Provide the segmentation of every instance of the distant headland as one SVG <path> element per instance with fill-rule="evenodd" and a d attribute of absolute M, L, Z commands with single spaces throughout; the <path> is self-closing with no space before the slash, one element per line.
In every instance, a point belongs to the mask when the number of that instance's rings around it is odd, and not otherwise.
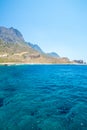
<path fill-rule="evenodd" d="M 74 60 L 72 61 L 68 59 L 70 58 L 64 57 L 59 56 L 56 52 L 45 53 L 37 44 L 33 44 L 29 42 L 26 42 L 23 37 L 23 36 L 18 30 L 13 28 L 14 27 L 8 28 L 4 27 L 0 27 L 0 63 L 3 64 L 87 64 L 84 61 L 80 60 Z"/>

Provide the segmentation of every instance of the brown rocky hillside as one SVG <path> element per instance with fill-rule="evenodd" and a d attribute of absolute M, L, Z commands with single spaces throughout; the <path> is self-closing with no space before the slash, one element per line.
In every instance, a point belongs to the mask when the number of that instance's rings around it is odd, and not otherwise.
<path fill-rule="evenodd" d="M 17 29 L 11 28 L 0 27 L 0 63 L 12 62 L 21 63 L 71 63 L 68 58 L 62 58 L 58 57 L 54 58 L 54 57 L 45 53 L 38 51 L 41 49 L 36 44 L 34 47 L 26 43 L 22 35 Z M 35 48 L 36 46 L 37 48 Z M 38 48 L 40 49 L 38 50 Z"/>

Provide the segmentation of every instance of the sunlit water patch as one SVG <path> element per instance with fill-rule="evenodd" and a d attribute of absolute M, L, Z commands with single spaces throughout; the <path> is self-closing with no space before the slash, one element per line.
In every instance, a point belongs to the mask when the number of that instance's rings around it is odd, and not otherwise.
<path fill-rule="evenodd" d="M 65 65 L 22 65 L 18 66 L 0 66 L 0 130 L 87 130 L 87 66 Z"/>

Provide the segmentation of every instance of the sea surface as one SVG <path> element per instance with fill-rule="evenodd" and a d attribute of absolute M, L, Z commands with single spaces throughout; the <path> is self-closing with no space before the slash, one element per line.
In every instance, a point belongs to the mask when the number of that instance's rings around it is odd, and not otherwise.
<path fill-rule="evenodd" d="M 17 66 L 14 65 L 10 66 L 0 66 L 0 130 L 87 130 L 87 67 L 85 64 L 84 66 L 80 65 L 19 65 Z"/>

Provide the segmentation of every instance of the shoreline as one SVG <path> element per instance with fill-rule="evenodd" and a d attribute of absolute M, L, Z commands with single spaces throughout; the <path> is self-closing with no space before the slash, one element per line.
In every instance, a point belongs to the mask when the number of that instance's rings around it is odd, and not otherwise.
<path fill-rule="evenodd" d="M 14 63 L 10 62 L 6 62 L 8 63 L 0 63 L 0 67 L 1 65 L 5 66 L 18 65 L 87 65 L 87 64 L 83 64 L 71 63 L 20 63 L 12 62 Z"/>

